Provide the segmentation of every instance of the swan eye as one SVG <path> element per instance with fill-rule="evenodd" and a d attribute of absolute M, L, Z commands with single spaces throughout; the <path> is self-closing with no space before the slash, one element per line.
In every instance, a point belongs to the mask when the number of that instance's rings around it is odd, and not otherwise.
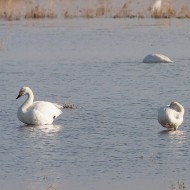
<path fill-rule="evenodd" d="M 22 89 L 19 93 L 19 94 L 16 99 L 20 98 L 21 96 L 25 95 L 25 91 L 23 90 Z"/>
<path fill-rule="evenodd" d="M 20 92 L 22 91 L 20 91 L 17 97 L 16 98 L 16 99 L 20 98 L 23 94 Z"/>
<path fill-rule="evenodd" d="M 25 89 L 21 89 L 19 93 L 21 96 L 26 94 L 26 90 Z"/>

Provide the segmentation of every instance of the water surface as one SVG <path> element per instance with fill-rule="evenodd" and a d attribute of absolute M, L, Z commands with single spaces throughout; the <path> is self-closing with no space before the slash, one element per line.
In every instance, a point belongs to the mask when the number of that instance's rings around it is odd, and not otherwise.
<path fill-rule="evenodd" d="M 189 188 L 190 154 L 190 142 L 189 115 L 190 103 L 189 99 L 190 89 L 189 46 L 190 24 L 188 20 L 123 19 L 116 20 L 110 19 L 97 19 L 87 20 L 83 19 L 63 20 L 38 20 L 10 22 L 1 21 L 0 26 L 1 30 L 0 37 L 1 46 L 0 53 L 0 84 L 1 88 L 0 99 L 1 116 L 0 137 L 0 179 L 1 189 L 47 189 L 52 186 L 57 189 L 109 189 L 144 188 L 171 189 L 173 185 L 177 189 L 182 182 Z M 37 127 L 25 126 L 18 121 L 16 114 L 18 107 L 24 101 L 24 97 L 16 101 L 15 99 L 21 86 L 28 86 L 33 89 L 36 100 L 44 100 L 62 103 L 72 103 L 79 105 L 77 109 L 67 110 L 55 121 L 54 125 Z M 184 122 L 177 132 L 167 132 L 157 123 L 157 109 L 163 105 L 168 104 L 174 100 L 178 101 L 186 108 Z M 146 64 L 141 62 L 148 53 L 162 53 L 170 57 L 175 62 L 171 64 Z"/>

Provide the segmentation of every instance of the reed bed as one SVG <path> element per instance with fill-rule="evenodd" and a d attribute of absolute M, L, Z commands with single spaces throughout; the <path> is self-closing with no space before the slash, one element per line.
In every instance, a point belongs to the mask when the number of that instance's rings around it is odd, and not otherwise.
<path fill-rule="evenodd" d="M 46 18 L 53 19 L 58 17 L 67 19 L 76 18 L 100 18 L 104 17 L 109 18 L 167 18 L 190 18 L 190 12 L 188 4 L 183 4 L 175 6 L 175 4 L 168 0 L 163 0 L 159 8 L 153 8 L 156 1 L 152 0 L 148 0 L 146 4 L 142 5 L 141 1 L 138 0 L 134 1 L 126 0 L 122 0 L 118 1 L 119 7 L 115 5 L 113 0 L 51 0 L 41 1 L 33 0 L 0 0 L 0 19 L 10 20 L 31 19 L 42 19 Z"/>
<path fill-rule="evenodd" d="M 63 106 L 63 109 L 74 109 L 78 108 L 78 105 L 73 104 L 69 103 L 65 103 Z"/>

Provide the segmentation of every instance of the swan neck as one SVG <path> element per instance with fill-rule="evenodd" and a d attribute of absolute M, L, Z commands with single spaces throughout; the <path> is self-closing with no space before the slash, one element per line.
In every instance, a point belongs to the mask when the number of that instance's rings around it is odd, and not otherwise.
<path fill-rule="evenodd" d="M 183 115 L 184 114 L 184 110 L 183 106 L 179 105 L 180 111 Z"/>
<path fill-rule="evenodd" d="M 182 105 L 178 103 L 176 103 L 177 107 L 178 107 L 178 111 L 182 114 L 184 114 L 184 109 Z"/>
<path fill-rule="evenodd" d="M 25 101 L 22 105 L 21 107 L 24 109 L 26 109 L 31 105 L 32 105 L 34 100 L 34 96 L 32 92 L 33 91 L 29 91 L 26 95 L 27 95 L 27 99 Z"/>

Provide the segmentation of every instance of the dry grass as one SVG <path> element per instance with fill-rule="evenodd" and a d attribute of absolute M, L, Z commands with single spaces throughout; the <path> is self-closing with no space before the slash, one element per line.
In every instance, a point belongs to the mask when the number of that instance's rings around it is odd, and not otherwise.
<path fill-rule="evenodd" d="M 63 105 L 63 109 L 74 109 L 78 108 L 78 106 L 74 104 L 66 103 Z"/>
<path fill-rule="evenodd" d="M 21 16 L 21 11 L 23 4 L 22 5 L 23 1 L 21 0 L 10 0 L 4 1 L 6 0 L 0 0 L 0 17 L 4 18 L 8 20 L 19 20 Z"/>
<path fill-rule="evenodd" d="M 171 186 L 171 190 L 185 190 L 186 188 L 185 183 L 183 182 L 178 181 L 176 185 L 174 182 Z"/>
<path fill-rule="evenodd" d="M 126 2 L 118 13 L 115 13 L 117 14 L 112 17 L 114 18 L 120 18 L 129 17 L 129 12 L 128 7 Z"/>
<path fill-rule="evenodd" d="M 169 0 L 163 0 L 160 7 L 153 9 L 151 7 L 151 17 L 156 18 L 166 18 L 175 17 L 176 13 L 176 12 L 172 6 L 171 5 Z"/>
<path fill-rule="evenodd" d="M 36 4 L 32 1 L 22 0 L 0 0 L 0 17 L 5 19 L 8 20 L 19 20 L 23 18 L 35 18 L 33 19 L 40 18 L 54 18 L 58 15 L 56 15 L 56 11 L 54 10 L 54 6 L 53 1 L 48 1 L 46 5 L 46 8 L 41 7 L 40 5 Z"/>
<path fill-rule="evenodd" d="M 0 0 L 0 18 L 8 20 L 33 19 L 54 18 L 61 17 L 66 19 L 82 17 L 83 18 L 100 18 L 104 17 L 115 18 L 144 18 L 148 17 L 157 18 L 169 18 L 173 17 L 178 18 L 190 18 L 190 11 L 187 5 L 185 5 L 174 7 L 170 1 L 171 0 L 163 0 L 159 9 L 153 9 L 153 4 L 149 4 L 147 3 L 146 7 L 142 8 L 139 0 L 133 1 L 127 0 L 123 0 L 123 3 L 119 9 L 114 9 L 113 0 L 88 0 L 88 6 L 86 2 L 81 6 L 77 0 L 48 0 L 44 1 L 30 0 Z M 135 8 L 131 5 L 136 1 Z M 96 1 L 98 3 L 93 3 Z"/>
<path fill-rule="evenodd" d="M 25 18 L 45 18 L 46 14 L 45 15 L 45 10 L 40 8 L 37 6 L 34 8 L 33 8 L 27 12 L 26 13 Z"/>
<path fill-rule="evenodd" d="M 182 6 L 181 9 L 176 16 L 178 18 L 190 18 L 190 11 L 188 7 L 186 6 Z"/>

